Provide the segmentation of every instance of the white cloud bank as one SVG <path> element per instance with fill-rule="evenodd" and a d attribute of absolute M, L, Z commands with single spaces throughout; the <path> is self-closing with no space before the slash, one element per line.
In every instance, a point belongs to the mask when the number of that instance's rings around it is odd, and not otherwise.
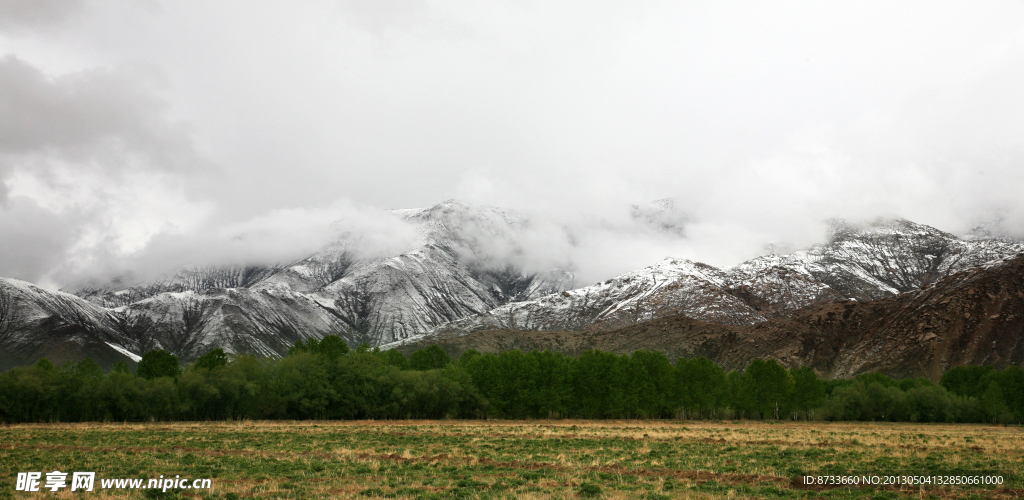
<path fill-rule="evenodd" d="M 1024 92 L 1024 6 L 1018 2 L 862 2 L 840 5 L 812 2 L 724 2 L 692 4 L 618 2 L 506 2 L 311 0 L 279 5 L 247 2 L 65 2 L 0 0 L 0 274 L 61 286 L 84 276 L 169 270 L 174 264 L 298 259 L 331 236 L 330 220 L 341 218 L 381 249 L 402 246 L 407 235 L 382 209 L 425 206 L 450 198 L 523 210 L 552 226 L 529 237 L 527 259 L 535 263 L 572 261 L 582 275 L 598 278 L 646 265 L 670 254 L 725 266 L 761 253 L 766 242 L 797 248 L 821 240 L 825 218 L 903 217 L 959 233 L 997 216 L 1008 234 L 1024 236 Z M 635 225 L 628 206 L 670 197 L 690 218 L 684 239 Z M 573 227 L 573 246 L 564 237 L 563 226 Z"/>

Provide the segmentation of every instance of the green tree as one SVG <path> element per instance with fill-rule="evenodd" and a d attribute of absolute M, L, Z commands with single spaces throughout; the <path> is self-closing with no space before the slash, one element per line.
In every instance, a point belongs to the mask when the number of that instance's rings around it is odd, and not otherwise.
<path fill-rule="evenodd" d="M 999 371 L 993 370 L 984 375 L 979 382 L 979 386 L 985 387 L 985 394 L 989 392 L 991 384 L 995 382 L 998 386 L 998 392 L 1001 393 L 1002 402 L 1005 407 L 1005 412 L 1002 411 L 1003 406 L 996 404 L 999 399 L 995 397 L 995 390 L 989 397 L 989 401 L 994 405 L 992 410 L 1010 416 L 1009 421 L 1018 422 L 1024 421 L 1024 369 L 1016 366 L 1011 366 Z M 983 392 L 982 397 L 986 396 Z M 1007 419 L 999 419 L 1002 421 Z"/>
<path fill-rule="evenodd" d="M 447 413 L 459 418 L 483 418 L 489 409 L 489 405 L 477 389 L 469 372 L 461 362 L 451 363 L 440 372 L 442 376 L 457 385 L 452 388 L 458 390 L 458 396 L 452 399 L 451 406 Z"/>
<path fill-rule="evenodd" d="M 119 373 L 130 374 L 131 372 L 130 367 L 128 363 L 124 361 L 117 361 L 112 364 L 111 373 Z"/>
<path fill-rule="evenodd" d="M 275 365 L 273 376 L 274 384 L 272 389 L 281 399 L 271 408 L 267 408 L 270 418 L 317 419 L 327 418 L 328 409 L 337 402 L 338 396 L 331 383 L 327 368 L 329 359 L 309 352 L 299 352 L 282 359 Z"/>
<path fill-rule="evenodd" d="M 46 372 L 56 372 L 57 370 L 54 364 L 45 358 L 39 358 L 32 366 L 37 369 Z"/>
<path fill-rule="evenodd" d="M 752 362 L 747 368 L 744 375 L 749 377 L 748 381 L 753 409 L 759 413 L 762 418 L 771 417 L 777 420 L 780 415 L 785 413 L 791 400 L 794 382 L 788 371 L 774 360 L 759 360 Z"/>
<path fill-rule="evenodd" d="M 820 407 L 825 397 L 825 386 L 810 366 L 805 366 L 790 371 L 794 383 L 793 396 L 793 403 L 796 410 L 804 413 L 805 419 L 809 419 L 813 410 Z"/>
<path fill-rule="evenodd" d="M 886 387 L 898 386 L 898 382 L 887 376 L 879 372 L 872 372 L 860 374 L 854 377 L 854 381 L 860 381 L 866 387 L 873 383 L 876 383 Z"/>
<path fill-rule="evenodd" d="M 896 386 L 902 391 L 907 392 L 914 388 L 935 386 L 936 385 L 921 376 L 917 378 L 910 378 L 894 381 Z M 886 379 L 891 380 L 886 377 Z"/>
<path fill-rule="evenodd" d="M 65 395 L 64 388 L 69 378 L 63 374 L 48 360 L 42 359 L 30 367 L 21 367 L 12 369 L 0 376 L 0 400 L 3 404 L 0 411 L 5 420 L 25 422 L 48 422 L 68 419 L 61 417 L 62 402 Z"/>
<path fill-rule="evenodd" d="M 213 370 L 227 365 L 229 360 L 227 355 L 222 348 L 215 348 L 198 359 L 193 365 L 193 369 L 200 369 Z"/>
<path fill-rule="evenodd" d="M 139 396 L 139 411 L 141 419 L 146 420 L 166 421 L 176 419 L 179 406 L 179 394 L 174 379 L 167 377 L 160 377 L 143 384 Z"/>
<path fill-rule="evenodd" d="M 637 373 L 637 378 L 634 382 L 636 389 L 636 401 L 638 416 L 655 418 L 670 417 L 674 409 L 673 399 L 673 391 L 675 383 L 674 368 L 671 362 L 663 353 L 655 351 L 636 351 L 630 356 L 634 369 Z"/>
<path fill-rule="evenodd" d="M 540 418 L 548 418 L 568 415 L 568 404 L 573 391 L 570 382 L 570 360 L 560 353 L 531 351 L 529 355 L 535 362 L 537 369 L 537 377 L 535 383 L 535 390 L 533 416 Z"/>
<path fill-rule="evenodd" d="M 76 363 L 69 362 L 68 367 L 69 369 L 63 378 L 63 392 L 61 396 L 62 402 L 65 407 L 62 411 L 62 419 L 77 421 L 92 421 L 101 419 L 103 415 L 97 412 L 99 406 L 97 398 L 98 387 L 105 375 L 101 367 L 90 358 L 86 358 Z"/>
<path fill-rule="evenodd" d="M 394 349 L 388 349 L 390 350 L 382 351 L 378 350 L 373 353 L 387 365 L 396 367 L 401 370 L 404 370 L 408 368 L 409 360 L 404 354 Z"/>
<path fill-rule="evenodd" d="M 497 387 L 491 389 L 495 395 L 490 400 L 494 409 L 498 410 L 501 415 L 510 418 L 518 418 L 535 417 L 539 413 L 538 406 L 540 402 L 537 386 L 540 371 L 537 359 L 517 350 L 503 352 L 497 356 L 496 365 L 497 373 L 500 373 L 500 381 Z"/>
<path fill-rule="evenodd" d="M 642 381 L 641 368 L 632 355 L 619 355 L 608 353 L 615 357 L 608 380 L 609 385 L 608 390 L 607 409 L 606 418 L 637 418 L 638 414 L 638 403 L 640 388 Z"/>
<path fill-rule="evenodd" d="M 754 406 L 751 393 L 753 389 L 748 376 L 735 370 L 731 370 L 726 376 L 726 390 L 728 406 L 732 409 L 733 413 L 740 418 L 744 418 L 754 411 Z"/>
<path fill-rule="evenodd" d="M 153 350 L 144 354 L 138 365 L 137 370 L 138 376 L 147 379 L 155 379 L 161 377 L 176 377 L 180 371 L 180 367 L 177 357 L 163 350 Z"/>
<path fill-rule="evenodd" d="M 295 354 L 306 352 L 311 352 L 310 343 L 314 343 L 318 346 L 319 341 L 315 339 L 310 339 L 307 341 L 305 341 L 300 338 L 289 348 L 288 354 L 289 356 Z"/>
<path fill-rule="evenodd" d="M 322 338 L 316 348 L 311 351 L 329 359 L 337 359 L 349 353 L 350 349 L 348 345 L 340 336 L 334 335 L 329 335 Z"/>
<path fill-rule="evenodd" d="M 271 359 L 261 359 L 251 355 L 234 356 L 225 369 L 211 372 L 211 375 L 221 377 L 221 391 L 227 394 L 231 406 L 227 410 L 227 418 L 237 419 L 252 418 L 261 418 L 265 405 L 269 404 L 276 399 L 270 390 L 272 381 L 271 374 L 276 361 Z"/>
<path fill-rule="evenodd" d="M 143 410 L 139 395 L 148 381 L 129 373 L 112 372 L 100 383 L 97 396 L 102 406 L 103 420 L 110 421 L 119 421 L 138 420 L 142 418 Z"/>
<path fill-rule="evenodd" d="M 993 380 L 988 383 L 987 388 L 981 398 L 981 408 L 987 420 L 992 423 L 1009 423 L 1014 418 L 1003 396 L 1003 392 L 998 382 Z"/>
<path fill-rule="evenodd" d="M 906 419 L 910 413 L 906 394 L 894 384 L 885 384 L 877 382 L 872 382 L 863 389 L 866 395 L 863 406 L 863 411 L 859 418 L 863 420 L 880 421 Z M 858 382 L 861 387 L 865 384 Z"/>
<path fill-rule="evenodd" d="M 449 355 L 439 346 L 435 344 L 423 349 L 417 350 L 410 356 L 409 365 L 411 369 L 420 371 L 444 368 L 450 361 Z"/>
<path fill-rule="evenodd" d="M 83 379 L 93 380 L 102 378 L 104 375 L 103 369 L 93 360 L 87 357 L 78 362 L 75 366 L 74 371 L 74 376 Z"/>
<path fill-rule="evenodd" d="M 366 352 L 353 354 L 329 361 L 326 365 L 327 375 L 336 397 L 336 402 L 327 407 L 326 418 L 363 419 L 376 417 L 376 407 L 381 404 L 382 398 L 379 389 L 381 379 L 388 371 L 388 367 L 378 357 Z"/>
<path fill-rule="evenodd" d="M 995 370 L 992 366 L 984 365 L 972 365 L 955 367 L 945 372 L 941 378 L 940 385 L 949 391 L 962 396 L 972 396 L 978 398 L 987 390 L 987 386 L 984 387 L 980 386 L 982 379 Z"/>
<path fill-rule="evenodd" d="M 860 381 L 853 383 L 836 386 L 822 408 L 825 417 L 829 420 L 867 420 L 869 403 L 866 386 Z"/>
<path fill-rule="evenodd" d="M 700 357 L 692 360 L 678 359 L 676 365 L 676 387 L 678 404 L 682 405 L 690 414 L 700 418 L 709 418 L 721 408 L 725 402 L 726 396 L 726 375 L 721 367 L 705 357 Z"/>
<path fill-rule="evenodd" d="M 612 353 L 603 352 L 596 349 L 584 352 L 571 363 L 571 383 L 573 391 L 573 407 L 570 411 L 575 415 L 587 418 L 609 418 L 612 414 L 612 390 L 614 382 L 615 365 L 618 360 L 618 356 Z"/>
<path fill-rule="evenodd" d="M 948 392 L 940 386 L 930 385 L 931 386 L 915 387 L 906 392 L 911 405 L 911 420 L 925 422 L 948 422 L 952 420 L 952 410 Z"/>
<path fill-rule="evenodd" d="M 1004 399 L 1006 404 L 1013 416 L 1015 421 L 1019 423 L 1024 421 L 1024 368 L 1017 366 L 1009 366 L 999 373 L 997 379 L 1003 393 Z"/>
<path fill-rule="evenodd" d="M 289 355 L 301 353 L 310 353 L 326 357 L 331 359 L 335 359 L 347 354 L 350 352 L 350 348 L 346 342 L 338 335 L 328 335 L 320 339 L 311 338 L 305 341 L 300 339 L 289 348 Z"/>
<path fill-rule="evenodd" d="M 499 370 L 497 354 L 489 353 L 481 354 L 471 349 L 462 355 L 459 363 L 468 373 L 480 394 L 490 402 L 493 408 L 503 390 L 502 375 Z"/>

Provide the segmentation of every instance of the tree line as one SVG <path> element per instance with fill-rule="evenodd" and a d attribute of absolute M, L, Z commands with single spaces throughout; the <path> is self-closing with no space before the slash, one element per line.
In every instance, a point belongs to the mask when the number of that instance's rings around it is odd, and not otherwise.
<path fill-rule="evenodd" d="M 364 345 L 353 350 L 337 335 L 295 344 L 283 359 L 263 359 L 252 356 L 230 356 L 217 348 L 183 368 L 172 354 L 162 351 L 146 352 L 133 373 L 126 363 L 118 363 L 107 373 L 89 358 L 57 367 L 43 358 L 32 366 L 15 368 L 0 374 L 0 422 L 203 420 L 254 419 L 557 418 L 619 419 L 624 418 L 876 420 L 884 421 L 1020 423 L 1024 418 L 1024 370 L 1014 366 L 1001 371 L 985 366 L 957 367 L 945 373 L 939 385 L 922 378 L 895 380 L 877 373 L 861 375 L 851 380 L 821 380 L 810 367 L 787 369 L 773 360 L 755 360 L 742 371 L 727 371 L 707 358 L 671 360 L 658 351 L 638 351 L 624 356 L 592 349 L 575 358 L 548 351 L 485 353 L 470 350 L 455 360 L 435 345 L 407 356 L 395 350 L 381 351 Z"/>

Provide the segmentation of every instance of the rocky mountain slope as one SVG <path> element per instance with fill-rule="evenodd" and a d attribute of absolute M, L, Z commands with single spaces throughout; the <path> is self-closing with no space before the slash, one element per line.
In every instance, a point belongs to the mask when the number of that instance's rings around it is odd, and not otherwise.
<path fill-rule="evenodd" d="M 193 360 L 215 348 L 224 348 L 226 352 L 276 357 L 287 353 L 288 348 L 297 341 L 345 332 L 346 325 L 334 312 L 306 295 L 283 291 L 257 291 L 239 288 L 178 292 L 168 292 L 113 310 L 124 330 L 138 340 L 140 354 L 153 349 L 162 349 L 173 353 L 183 360 Z"/>
<path fill-rule="evenodd" d="M 131 362 L 140 358 L 134 353 L 141 352 L 141 346 L 136 339 L 125 333 L 120 317 L 112 311 L 96 306 L 70 294 L 47 291 L 22 281 L 0 278 L 0 370 L 32 363 L 44 357 L 57 364 L 90 356 L 102 365 L 108 366 L 117 361 Z"/>
<path fill-rule="evenodd" d="M 911 291 L 962 270 L 974 268 L 1024 252 L 1024 243 L 998 239 L 963 239 L 930 227 L 903 220 L 880 220 L 861 228 L 841 221 L 833 221 L 830 241 L 807 250 L 786 255 L 770 255 L 756 258 L 729 269 L 719 269 L 705 264 L 673 259 L 591 286 L 527 301 L 512 303 L 438 327 L 425 334 L 424 338 L 493 329 L 604 331 L 655 318 L 681 314 L 701 321 L 731 325 L 747 325 L 790 314 L 799 309 L 813 304 L 850 299 L 869 301 Z"/>
<path fill-rule="evenodd" d="M 831 241 L 798 253 L 760 257 L 726 270 L 675 258 L 584 288 L 572 289 L 573 274 L 559 270 L 526 274 L 511 265 L 495 248 L 515 253 L 523 229 L 530 221 L 511 211 L 450 201 L 428 208 L 393 211 L 415 229 L 418 239 L 403 250 L 387 255 L 367 255 L 356 238 L 342 237 L 319 252 L 291 264 L 187 269 L 165 279 L 128 288 L 102 287 L 79 291 L 80 296 L 48 292 L 15 280 L 2 281 L 0 303 L 8 306 L 0 321 L 0 348 L 5 348 L 4 365 L 28 363 L 44 355 L 58 360 L 91 356 L 104 365 L 158 348 L 169 350 L 187 362 L 218 346 L 230 352 L 282 356 L 296 340 L 337 334 L 353 345 L 364 342 L 387 346 L 496 329 L 514 330 L 615 332 L 646 321 L 683 315 L 695 321 L 729 327 L 770 324 L 799 317 L 808 306 L 838 302 L 867 301 L 914 292 L 958 271 L 986 266 L 1024 250 L 1019 242 L 983 237 L 965 239 L 905 220 L 882 221 L 861 228 L 836 222 Z M 652 207 L 633 207 L 635 221 L 684 237 L 686 220 L 665 203 Z"/>
<path fill-rule="evenodd" d="M 91 304 L 84 309 L 109 308 L 108 313 L 119 320 L 109 335 L 126 335 L 139 339 L 140 352 L 161 347 L 189 361 L 218 346 L 230 352 L 280 356 L 298 339 L 336 334 L 355 345 L 365 342 L 376 345 L 418 334 L 438 325 L 470 315 L 484 312 L 511 301 L 527 300 L 571 288 L 573 275 L 561 270 L 527 274 L 494 258 L 487 249 L 497 241 L 505 248 L 513 247 L 526 218 L 508 210 L 449 201 L 428 208 L 399 210 L 394 213 L 415 228 L 420 240 L 411 248 L 392 256 L 363 257 L 357 241 L 344 237 L 311 256 L 291 264 L 279 266 L 238 266 L 190 268 L 162 280 L 122 289 L 101 286 L 80 290 L 76 293 Z"/>
<path fill-rule="evenodd" d="M 465 335 L 449 335 L 398 345 L 399 351 L 410 352 L 435 342 L 455 357 L 469 348 L 488 353 L 509 350 L 549 350 L 575 355 L 593 348 L 620 353 L 647 350 L 664 351 L 670 358 L 706 356 L 729 369 L 741 369 L 757 358 L 773 358 L 787 366 L 812 366 L 824 377 L 839 378 L 877 371 L 896 377 L 926 377 L 936 381 L 949 367 L 972 364 L 988 364 L 998 368 L 1024 364 L 1024 256 L 949 275 L 923 288 L 870 302 L 851 300 L 812 305 L 786 317 L 779 317 L 752 325 L 733 326 L 704 322 L 680 315 L 652 320 L 618 329 L 586 332 L 502 330 L 484 330 Z"/>
<path fill-rule="evenodd" d="M 196 292 L 211 289 L 238 288 L 247 288 L 276 273 L 279 267 L 257 266 L 206 266 L 204 267 L 190 267 L 179 271 L 171 276 L 125 288 L 117 282 L 99 286 L 87 286 L 75 290 L 74 294 L 102 307 L 113 308 L 128 305 L 162 293 L 178 293 L 190 291 Z"/>

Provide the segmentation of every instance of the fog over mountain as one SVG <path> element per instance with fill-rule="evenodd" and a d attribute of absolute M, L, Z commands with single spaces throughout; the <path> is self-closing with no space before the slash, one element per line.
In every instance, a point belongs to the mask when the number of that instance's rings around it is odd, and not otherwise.
<path fill-rule="evenodd" d="M 484 4 L 423 0 L 310 0 L 270 6 L 249 2 L 0 0 L 0 274 L 52 289 L 119 280 L 127 287 L 191 266 L 291 264 L 343 237 L 359 241 L 360 258 L 394 255 L 421 245 L 419 232 L 391 210 L 426 207 L 451 199 L 513 210 L 532 222 L 514 246 L 483 238 L 488 258 L 529 270 L 572 269 L 581 286 L 675 257 L 726 268 L 771 251 L 781 254 L 827 242 L 828 218 L 865 222 L 895 216 L 964 236 L 981 223 L 996 236 L 1024 237 L 1024 20 L 1020 2 L 862 2 L 840 6 L 809 2 L 760 3 L 504 2 Z"/>

